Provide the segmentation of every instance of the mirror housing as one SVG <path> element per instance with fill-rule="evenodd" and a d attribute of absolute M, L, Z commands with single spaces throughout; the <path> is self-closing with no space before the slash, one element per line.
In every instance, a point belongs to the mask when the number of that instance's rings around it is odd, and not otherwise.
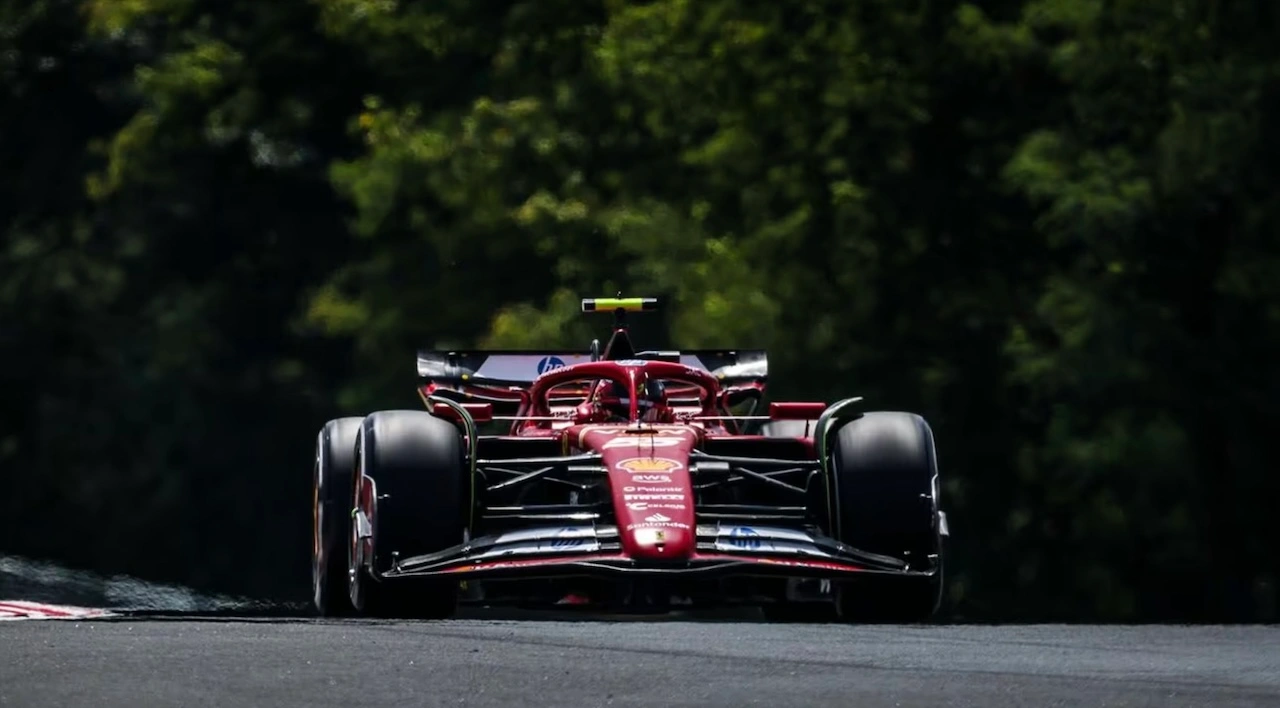
<path fill-rule="evenodd" d="M 722 390 L 719 394 L 717 402 L 728 411 L 746 402 L 753 402 L 753 408 L 758 405 L 763 396 L 763 392 L 754 387 L 733 387 Z"/>

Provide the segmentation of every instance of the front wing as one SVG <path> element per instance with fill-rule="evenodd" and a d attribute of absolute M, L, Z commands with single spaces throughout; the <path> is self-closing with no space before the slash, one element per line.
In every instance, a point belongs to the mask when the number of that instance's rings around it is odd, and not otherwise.
<path fill-rule="evenodd" d="M 476 539 L 437 553 L 400 559 L 393 568 L 381 574 L 383 578 L 423 577 L 453 575 L 468 578 L 497 577 L 544 578 L 575 576 L 663 576 L 718 575 L 829 578 L 859 574 L 906 576 L 930 576 L 936 571 L 912 569 L 901 559 L 861 551 L 829 538 L 790 528 L 716 524 L 698 525 L 696 549 L 690 558 L 663 562 L 636 561 L 623 552 L 616 527 L 579 526 L 531 528 Z"/>

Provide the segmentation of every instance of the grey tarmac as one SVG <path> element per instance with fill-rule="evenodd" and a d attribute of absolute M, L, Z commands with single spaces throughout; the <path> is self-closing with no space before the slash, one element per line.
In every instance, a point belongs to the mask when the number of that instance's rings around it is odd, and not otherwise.
<path fill-rule="evenodd" d="M 665 706 L 856 706 L 862 708 L 929 706 L 1160 706 L 1280 706 L 1280 628 L 1260 626 L 840 626 L 675 619 L 507 620 L 472 619 L 432 622 L 155 618 L 0 622 L 0 706 L 83 706 L 97 708 L 167 706 L 269 706 L 319 708 L 326 706 L 608 706 L 646 708 Z"/>

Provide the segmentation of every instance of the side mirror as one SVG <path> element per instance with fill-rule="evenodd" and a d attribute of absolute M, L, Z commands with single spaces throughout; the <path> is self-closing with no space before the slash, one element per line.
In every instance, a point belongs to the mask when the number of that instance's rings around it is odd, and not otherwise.
<path fill-rule="evenodd" d="M 758 386 L 746 386 L 742 387 L 732 387 L 721 391 L 717 403 L 724 410 L 730 412 L 734 415 L 744 415 L 749 416 L 753 415 L 761 403 L 764 397 L 763 391 Z"/>
<path fill-rule="evenodd" d="M 774 420 L 817 420 L 827 408 L 827 404 L 822 402 L 771 402 L 769 408 L 769 419 Z"/>
<path fill-rule="evenodd" d="M 752 387 L 744 387 L 742 388 L 731 388 L 723 391 L 721 401 L 725 408 L 731 409 L 743 403 L 754 400 L 758 402 L 763 397 L 763 393 L 757 389 Z"/>

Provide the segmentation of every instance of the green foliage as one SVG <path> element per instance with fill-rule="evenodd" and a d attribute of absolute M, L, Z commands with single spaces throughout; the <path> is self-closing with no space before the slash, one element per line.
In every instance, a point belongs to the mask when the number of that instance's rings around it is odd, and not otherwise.
<path fill-rule="evenodd" d="M 4 219 L 0 297 L 7 407 L 0 462 L 47 472 L 24 478 L 1 508 L 25 549 L 140 572 L 161 572 L 159 557 L 222 549 L 178 579 L 281 592 L 279 559 L 287 555 L 304 586 L 308 445 L 325 418 L 414 404 L 411 359 L 415 347 L 585 347 L 601 324 L 577 314 L 578 297 L 618 292 L 668 297 L 672 346 L 768 346 L 777 396 L 830 400 L 857 393 L 879 408 L 920 411 L 936 428 L 954 537 L 949 607 L 962 618 L 1274 618 L 1277 568 L 1265 511 L 1278 490 L 1265 442 L 1276 422 L 1280 202 L 1275 199 L 1280 72 L 1274 11 L 1198 0 L 1003 0 L 985 3 L 683 0 L 468 1 L 0 0 L 0 71 L 11 110 L 0 135 L 4 198 L 20 207 Z M 98 538 L 84 546 L 64 530 L 90 527 Z"/>

